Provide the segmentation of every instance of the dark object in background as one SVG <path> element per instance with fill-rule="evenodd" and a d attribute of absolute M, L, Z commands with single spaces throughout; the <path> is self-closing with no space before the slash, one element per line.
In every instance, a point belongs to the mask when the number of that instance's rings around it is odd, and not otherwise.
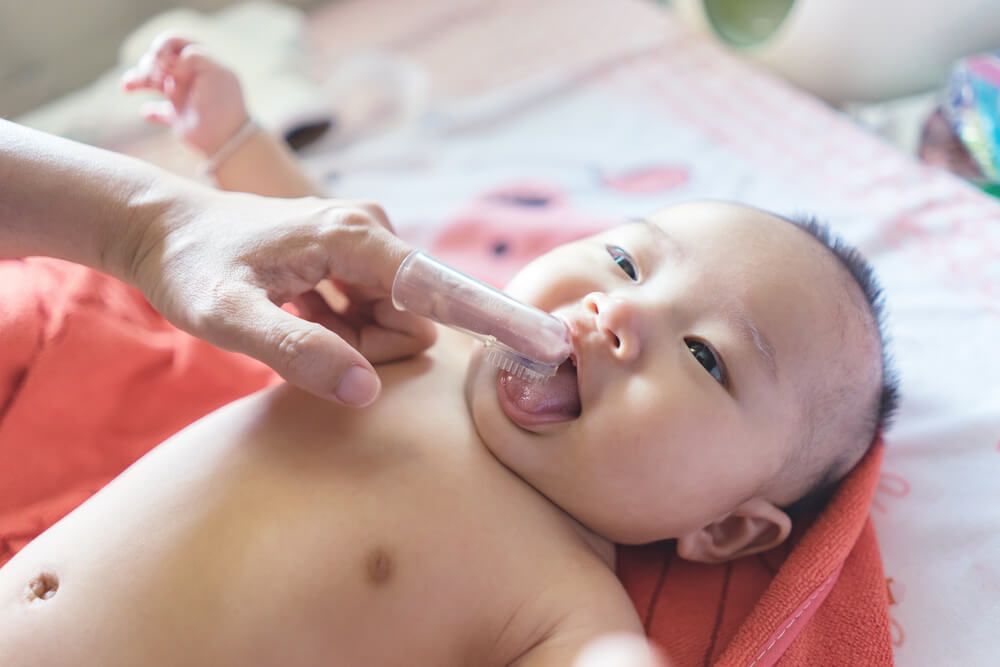
<path fill-rule="evenodd" d="M 336 119 L 330 118 L 302 124 L 292 127 L 284 133 L 284 140 L 289 147 L 294 151 L 298 151 L 315 142 L 336 126 Z"/>
<path fill-rule="evenodd" d="M 965 179 L 976 182 L 982 181 L 984 176 L 961 140 L 955 133 L 939 107 L 927 120 L 923 126 L 919 149 L 919 157 L 924 162 L 951 172 Z"/>

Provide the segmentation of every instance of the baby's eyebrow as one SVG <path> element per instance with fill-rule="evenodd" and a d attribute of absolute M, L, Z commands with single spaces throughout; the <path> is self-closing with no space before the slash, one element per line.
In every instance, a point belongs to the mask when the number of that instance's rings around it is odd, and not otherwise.
<path fill-rule="evenodd" d="M 728 321 L 739 334 L 742 339 L 753 347 L 757 359 L 764 367 L 773 381 L 777 382 L 777 369 L 775 349 L 772 343 L 743 309 L 737 306 L 733 305 L 725 309 L 725 314 Z"/>
<path fill-rule="evenodd" d="M 678 259 L 682 258 L 686 256 L 686 252 L 683 246 L 675 238 L 660 226 L 648 219 L 639 217 L 640 218 L 631 218 L 630 221 L 644 224 L 651 233 L 658 239 L 663 242 L 663 244 L 668 250 L 672 254 Z"/>

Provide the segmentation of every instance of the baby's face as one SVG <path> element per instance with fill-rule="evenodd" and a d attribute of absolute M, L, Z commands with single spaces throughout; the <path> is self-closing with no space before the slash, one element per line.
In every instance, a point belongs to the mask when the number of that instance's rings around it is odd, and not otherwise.
<path fill-rule="evenodd" d="M 720 519 L 751 498 L 764 498 L 777 505 L 792 501 L 801 489 L 783 470 L 802 440 L 804 395 L 842 348 L 843 324 L 837 318 L 844 291 L 834 259 L 819 243 L 793 225 L 755 209 L 720 203 L 699 203 L 670 208 L 643 222 L 631 223 L 559 248 L 528 264 L 506 288 L 513 296 L 564 318 L 572 328 L 576 373 L 568 364 L 551 384 L 529 387 L 500 373 L 475 354 L 466 391 L 476 429 L 498 459 L 558 505 L 593 530 L 619 543 L 636 543 L 681 536 Z"/>

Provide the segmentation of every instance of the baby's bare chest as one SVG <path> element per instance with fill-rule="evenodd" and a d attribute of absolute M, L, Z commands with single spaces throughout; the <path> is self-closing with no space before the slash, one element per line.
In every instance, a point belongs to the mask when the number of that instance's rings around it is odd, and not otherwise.
<path fill-rule="evenodd" d="M 148 647 L 166 644 L 183 627 L 191 650 L 184 664 L 500 664 L 523 651 L 552 620 L 532 610 L 531 600 L 555 572 L 566 572 L 583 555 L 562 515 L 484 452 L 467 446 L 459 439 L 387 438 L 348 428 L 337 437 L 314 435 L 325 430 L 269 423 L 260 428 L 240 428 L 240 420 L 206 420 L 144 460 L 22 554 L 7 579 L 29 579 L 42 562 L 51 572 L 74 572 L 51 601 L 48 630 L 63 625 L 59 638 L 86 654 L 89 637 L 74 637 L 73 618 L 99 616 L 103 627 L 135 627 L 129 642 L 118 647 L 124 664 L 141 653 L 145 664 L 157 664 Z M 177 657 L 164 655 L 162 665 Z"/>

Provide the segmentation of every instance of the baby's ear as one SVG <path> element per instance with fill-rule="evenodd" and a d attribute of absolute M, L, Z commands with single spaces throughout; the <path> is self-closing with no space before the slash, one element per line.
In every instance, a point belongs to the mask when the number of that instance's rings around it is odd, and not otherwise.
<path fill-rule="evenodd" d="M 791 520 L 785 512 L 769 501 L 759 498 L 754 498 L 744 503 L 723 518 L 678 538 L 676 547 L 678 555 L 687 560 L 708 563 L 720 563 L 767 550 L 784 542 L 791 529 Z"/>

